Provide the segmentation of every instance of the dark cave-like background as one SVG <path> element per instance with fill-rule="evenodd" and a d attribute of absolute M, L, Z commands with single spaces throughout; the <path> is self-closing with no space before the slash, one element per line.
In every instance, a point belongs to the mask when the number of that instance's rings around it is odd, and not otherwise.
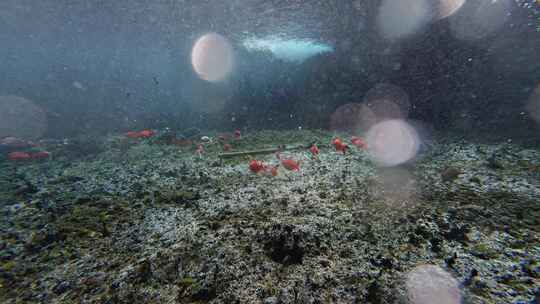
<path fill-rule="evenodd" d="M 450 17 L 431 24 L 415 35 L 392 42 L 384 40 L 377 31 L 375 19 L 380 1 L 279 1 L 247 0 L 225 1 L 189 1 L 177 0 L 149 2 L 138 0 L 101 1 L 5 0 L 0 5 L 0 68 L 2 75 L 0 94 L 20 96 L 33 101 L 46 111 L 49 123 L 46 137 L 58 137 L 123 131 L 131 129 L 171 127 L 177 129 L 196 127 L 203 129 L 254 129 L 329 128 L 329 116 L 342 104 L 362 101 L 367 91 L 379 83 L 389 83 L 400 87 L 407 92 L 412 106 L 410 118 L 423 121 L 437 129 L 462 131 L 467 134 L 495 134 L 499 136 L 538 137 L 540 128 L 526 113 L 525 104 L 540 81 L 540 30 L 538 8 L 535 1 L 513 1 L 511 15 L 501 29 L 473 42 L 456 39 L 450 32 Z M 237 64 L 231 78 L 220 84 L 207 83 L 197 78 L 190 65 L 190 52 L 195 40 L 206 32 L 217 32 L 230 39 L 234 47 Z M 246 33 L 260 37 L 277 34 L 298 38 L 311 38 L 331 45 L 335 51 L 311 58 L 300 64 L 282 61 L 265 52 L 249 52 L 241 46 Z M 75 82 L 82 84 L 83 89 L 74 86 Z"/>

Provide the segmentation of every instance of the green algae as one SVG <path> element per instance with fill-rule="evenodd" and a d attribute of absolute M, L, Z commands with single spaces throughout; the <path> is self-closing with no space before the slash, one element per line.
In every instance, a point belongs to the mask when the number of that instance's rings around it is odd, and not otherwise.
<path fill-rule="evenodd" d="M 491 259 L 496 258 L 499 254 L 497 251 L 492 248 L 487 244 L 481 244 L 483 243 L 475 245 L 471 248 L 471 253 L 474 255 L 479 257 L 483 259 Z"/>

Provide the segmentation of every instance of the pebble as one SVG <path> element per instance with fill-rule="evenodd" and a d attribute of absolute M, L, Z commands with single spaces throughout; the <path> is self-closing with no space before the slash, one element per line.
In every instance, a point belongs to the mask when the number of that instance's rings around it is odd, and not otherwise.
<path fill-rule="evenodd" d="M 507 272 L 497 277 L 497 281 L 502 282 L 508 282 L 514 279 L 514 275 L 510 272 Z"/>
<path fill-rule="evenodd" d="M 267 304 L 274 304 L 278 303 L 278 301 L 276 297 L 269 297 L 263 300 L 265 301 L 262 303 Z"/>
<path fill-rule="evenodd" d="M 71 289 L 71 284 L 67 281 L 62 281 L 53 287 L 53 292 L 58 295 L 65 293 L 67 290 Z"/>

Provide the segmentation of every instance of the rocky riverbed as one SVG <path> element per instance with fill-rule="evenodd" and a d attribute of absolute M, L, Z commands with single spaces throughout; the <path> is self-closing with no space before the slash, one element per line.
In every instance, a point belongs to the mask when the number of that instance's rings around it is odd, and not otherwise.
<path fill-rule="evenodd" d="M 205 153 L 198 157 L 193 146 L 162 145 L 157 139 L 130 140 L 120 136 L 111 136 L 96 143 L 77 142 L 80 149 L 57 147 L 50 160 L 17 163 L 4 161 L 0 163 L 0 303 L 408 303 L 405 277 L 416 265 L 429 264 L 440 266 L 458 280 L 465 303 L 539 303 L 540 292 L 540 149 L 506 143 L 481 144 L 459 140 L 434 140 L 425 145 L 415 161 L 395 168 L 376 168 L 365 149 L 352 148 L 344 155 L 336 152 L 329 144 L 334 134 L 322 131 L 265 132 L 250 133 L 231 143 L 236 151 L 273 147 L 279 144 L 294 146 L 317 142 L 321 151 L 317 160 L 305 149 L 286 151 L 284 155 L 301 161 L 299 173 L 280 168 L 277 176 L 251 173 L 248 169 L 249 156 L 220 160 L 222 145 L 210 134 L 212 141 L 204 144 Z M 256 157 L 270 165 L 278 162 L 273 153 Z"/>

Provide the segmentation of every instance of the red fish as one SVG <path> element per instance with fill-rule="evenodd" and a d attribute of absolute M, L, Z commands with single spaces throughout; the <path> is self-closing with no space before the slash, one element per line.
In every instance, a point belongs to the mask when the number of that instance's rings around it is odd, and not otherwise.
<path fill-rule="evenodd" d="M 310 149 L 311 154 L 315 157 L 317 157 L 319 153 L 319 151 L 318 147 L 314 144 L 310 147 L 309 151 Z"/>
<path fill-rule="evenodd" d="M 344 155 L 345 153 L 348 148 L 348 146 L 342 142 L 340 138 L 335 138 L 332 142 L 336 149 L 336 151 L 341 151 Z"/>
<path fill-rule="evenodd" d="M 125 133 L 126 137 L 131 138 L 139 138 L 139 134 L 138 132 L 130 131 L 126 133 L 126 135 Z"/>
<path fill-rule="evenodd" d="M 155 133 L 154 131 L 146 129 L 146 130 L 141 131 L 139 132 L 139 136 L 143 138 L 147 138 L 152 137 Z"/>
<path fill-rule="evenodd" d="M 249 164 L 249 168 L 252 172 L 257 173 L 262 172 L 260 171 L 266 170 L 266 166 L 263 163 L 263 162 L 256 160 L 251 160 Z"/>
<path fill-rule="evenodd" d="M 240 139 L 241 137 L 241 131 L 237 129 L 236 131 L 235 129 L 234 136 L 236 139 Z"/>
<path fill-rule="evenodd" d="M 278 175 L 278 169 L 279 165 L 274 165 L 276 166 L 273 166 L 270 170 L 271 175 L 275 177 L 276 176 Z"/>
<path fill-rule="evenodd" d="M 42 159 L 47 158 L 51 156 L 50 152 L 45 151 L 42 151 L 38 152 L 30 154 L 30 157 L 33 159 Z"/>
<path fill-rule="evenodd" d="M 258 174 L 260 172 L 274 176 L 274 177 L 278 175 L 278 170 L 279 164 L 274 166 L 269 166 L 265 164 L 261 161 L 255 160 L 251 160 L 249 164 L 249 170 L 253 172 Z"/>
<path fill-rule="evenodd" d="M 283 166 L 287 169 L 293 171 L 299 171 L 300 169 L 300 162 L 292 159 L 282 158 L 280 152 L 278 152 L 280 151 L 276 152 L 276 156 L 280 161 Z"/>
<path fill-rule="evenodd" d="M 8 154 L 7 158 L 11 161 L 17 161 L 28 160 L 32 158 L 30 154 L 26 152 L 12 152 Z"/>
<path fill-rule="evenodd" d="M 155 133 L 154 131 L 146 129 L 147 130 L 139 131 L 141 132 L 130 131 L 125 134 L 127 138 L 147 138 L 152 137 Z"/>
<path fill-rule="evenodd" d="M 287 169 L 293 171 L 299 171 L 300 169 L 300 164 L 299 162 L 292 159 L 281 159 L 281 164 Z"/>
<path fill-rule="evenodd" d="M 230 144 L 226 143 L 223 145 L 223 150 L 227 152 L 232 150 L 232 146 Z"/>
<path fill-rule="evenodd" d="M 367 149 L 367 144 L 365 140 L 359 137 L 353 136 L 352 136 L 351 140 L 352 144 L 358 147 L 363 149 Z"/>

